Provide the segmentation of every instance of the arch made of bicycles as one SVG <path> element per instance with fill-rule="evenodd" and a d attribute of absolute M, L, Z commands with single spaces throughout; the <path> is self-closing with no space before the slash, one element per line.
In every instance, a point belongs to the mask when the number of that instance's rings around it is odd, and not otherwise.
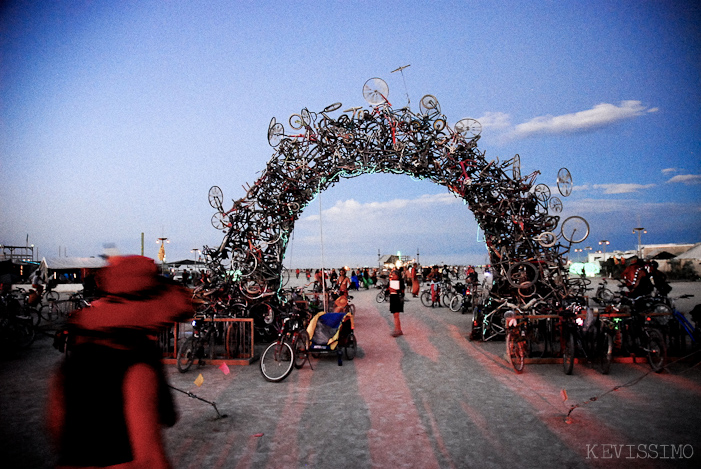
<path fill-rule="evenodd" d="M 282 275 L 284 254 L 296 221 L 306 206 L 320 193 L 342 180 L 370 173 L 404 174 L 416 179 L 428 180 L 445 187 L 469 207 L 484 235 L 496 282 L 494 291 L 500 295 L 528 298 L 534 295 L 565 297 L 570 287 L 564 257 L 573 243 L 584 241 L 590 229 L 582 217 L 571 217 L 560 223 L 561 201 L 547 185 L 535 183 L 539 172 L 521 175 L 519 154 L 505 161 L 489 160 L 477 146 L 482 126 L 476 120 L 466 118 L 449 127 L 436 98 L 430 94 L 421 98 L 418 113 L 407 108 L 393 109 L 387 98 L 388 91 L 384 80 L 373 78 L 364 83 L 363 94 L 370 107 L 354 107 L 341 111 L 341 103 L 335 103 L 316 113 L 305 109 L 290 117 L 286 125 L 273 118 L 268 129 L 268 141 L 275 151 L 258 180 L 249 187 L 244 197 L 234 201 L 231 208 L 224 207 L 223 193 L 216 185 L 210 189 L 209 203 L 217 211 L 212 218 L 212 226 L 224 232 L 220 247 L 204 249 L 211 272 L 251 299 L 278 292 L 285 282 Z M 558 174 L 557 184 L 560 195 L 568 196 L 572 187 L 571 174 L 563 167 Z"/>

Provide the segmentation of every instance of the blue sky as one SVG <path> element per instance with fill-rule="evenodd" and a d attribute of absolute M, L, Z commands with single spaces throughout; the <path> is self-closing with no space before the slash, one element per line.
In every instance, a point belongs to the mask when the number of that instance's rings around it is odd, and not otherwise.
<path fill-rule="evenodd" d="M 638 241 L 631 228 L 645 226 L 644 243 L 701 243 L 701 12 L 694 2 L 652 1 L 511 2 L 381 1 L 336 2 L 212 1 L 34 2 L 8 1 L 0 13 L 0 245 L 37 245 L 40 257 L 100 255 L 105 243 L 115 243 L 123 253 L 140 253 L 141 232 L 145 233 L 145 255 L 157 257 L 157 237 L 168 237 L 167 260 L 194 258 L 191 249 L 220 244 L 223 234 L 211 227 L 207 191 L 213 184 L 221 187 L 227 202 L 241 197 L 273 154 L 266 135 L 271 116 L 282 122 L 304 107 L 317 111 L 338 100 L 346 107 L 367 105 L 360 90 L 367 79 L 380 76 L 388 83 L 392 105 L 417 107 L 422 95 L 435 94 L 450 125 L 464 117 L 477 118 L 484 126 L 479 146 L 489 159 L 521 156 L 523 174 L 539 169 L 539 181 L 554 187 L 558 168 L 568 167 L 576 184 L 571 196 L 563 199 L 566 214 L 583 215 L 592 227 L 586 246 L 607 238 L 611 249 L 633 249 Z M 420 254 L 422 263 L 483 263 L 487 257 L 471 212 L 442 186 L 397 175 L 366 175 L 339 183 L 306 208 L 297 224 L 286 258 L 289 266 L 320 265 L 322 232 L 326 265 L 373 265 L 380 253 Z M 402 76 L 390 71 L 409 63 Z"/>

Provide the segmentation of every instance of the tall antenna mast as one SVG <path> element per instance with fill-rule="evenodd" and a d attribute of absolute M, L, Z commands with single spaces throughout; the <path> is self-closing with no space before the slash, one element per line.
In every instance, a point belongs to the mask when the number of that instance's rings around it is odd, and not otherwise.
<path fill-rule="evenodd" d="M 403 73 L 403 69 L 410 67 L 411 64 L 407 64 L 409 65 L 402 66 L 392 71 L 391 73 L 394 73 L 398 71 L 402 74 L 403 81 L 405 88 L 405 92 L 407 97 L 408 107 L 410 107 L 410 99 L 409 97 L 405 79 Z"/>

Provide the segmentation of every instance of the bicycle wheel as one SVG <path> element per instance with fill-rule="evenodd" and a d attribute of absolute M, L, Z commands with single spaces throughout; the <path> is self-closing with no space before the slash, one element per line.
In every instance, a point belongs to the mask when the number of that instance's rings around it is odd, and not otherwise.
<path fill-rule="evenodd" d="M 276 341 L 269 345 L 263 353 L 260 360 L 260 370 L 266 380 L 273 382 L 278 382 L 283 380 L 291 373 L 294 362 L 294 352 L 289 343 L 282 341 Z"/>
<path fill-rule="evenodd" d="M 388 93 L 389 91 L 387 83 L 380 78 L 375 77 L 367 80 L 363 87 L 363 96 L 370 105 L 376 105 L 387 102 Z"/>
<path fill-rule="evenodd" d="M 445 291 L 441 296 L 441 302 L 444 307 L 449 308 L 451 302 L 453 297 L 458 295 L 451 291 Z"/>
<path fill-rule="evenodd" d="M 332 112 L 338 109 L 342 106 L 342 103 L 338 102 L 337 102 L 335 103 L 334 103 L 325 107 L 322 112 Z"/>
<path fill-rule="evenodd" d="M 292 114 L 289 119 L 289 123 L 292 129 L 298 130 L 304 127 L 305 123 L 301 115 L 299 114 Z"/>
<path fill-rule="evenodd" d="M 526 289 L 535 284 L 539 275 L 538 270 L 534 264 L 527 262 L 517 262 L 510 267 L 507 273 L 507 279 L 510 285 L 515 288 L 522 288 Z"/>
<path fill-rule="evenodd" d="M 217 212 L 213 214 L 211 219 L 211 223 L 214 228 L 218 230 L 225 230 L 229 223 L 228 217 L 222 212 Z"/>
<path fill-rule="evenodd" d="M 546 184 L 542 184 L 542 183 L 535 186 L 534 190 L 534 194 L 537 199 L 542 202 L 548 201 L 551 195 L 550 189 Z"/>
<path fill-rule="evenodd" d="M 557 236 L 553 233 L 549 231 L 545 231 L 540 234 L 536 237 L 538 243 L 543 247 L 549 248 L 555 245 L 557 241 Z"/>
<path fill-rule="evenodd" d="M 561 223 L 561 233 L 564 239 L 571 243 L 580 243 L 588 237 L 590 228 L 588 222 L 583 218 L 579 216 L 570 216 Z"/>
<path fill-rule="evenodd" d="M 518 331 L 509 331 L 506 336 L 506 346 L 507 356 L 511 364 L 517 373 L 521 373 L 523 370 L 525 362 L 525 351 L 522 345 L 523 341 L 518 336 Z"/>
<path fill-rule="evenodd" d="M 42 307 L 38 310 L 42 320 L 49 322 L 52 322 L 58 319 L 60 315 L 60 313 L 54 301 L 50 303 L 40 306 Z"/>
<path fill-rule="evenodd" d="M 346 359 L 351 360 L 355 358 L 357 351 L 357 341 L 354 334 L 352 332 L 348 337 L 344 348 L 344 352 Z"/>
<path fill-rule="evenodd" d="M 449 309 L 454 312 L 458 312 L 462 307 L 463 301 L 463 295 L 459 295 L 455 294 L 452 298 L 449 305 Z"/>
<path fill-rule="evenodd" d="M 257 266 L 257 259 L 240 248 L 237 248 L 232 251 L 230 265 L 231 263 L 231 269 L 240 272 L 241 277 L 246 277 L 250 276 Z"/>
<path fill-rule="evenodd" d="M 560 194 L 566 197 L 571 194 L 573 185 L 572 180 L 571 174 L 567 168 L 562 168 L 558 171 L 557 178 L 557 184 Z"/>
<path fill-rule="evenodd" d="M 613 336 L 608 333 L 604 333 L 603 336 L 599 342 L 599 349 L 597 352 L 598 354 L 600 370 L 602 374 L 609 374 L 612 361 L 613 352 L 614 344 Z"/>
<path fill-rule="evenodd" d="M 431 292 L 427 290 L 420 294 L 420 299 L 422 304 L 426 307 L 432 307 Z"/>
<path fill-rule="evenodd" d="M 31 322 L 33 327 L 37 327 L 40 323 L 42 318 L 38 310 L 35 308 L 30 307 L 24 310 L 24 315 L 25 315 L 31 318 Z"/>
<path fill-rule="evenodd" d="M 659 373 L 663 370 L 666 362 L 666 346 L 662 335 L 657 329 L 646 329 L 645 333 L 647 337 L 647 344 L 646 349 L 650 365 L 653 371 Z"/>
<path fill-rule="evenodd" d="M 549 209 L 554 213 L 558 213 L 562 212 L 563 208 L 563 206 L 562 201 L 557 197 L 555 196 L 550 198 L 548 205 L 549 205 Z"/>
<path fill-rule="evenodd" d="M 383 289 L 377 294 L 376 298 L 376 302 L 378 303 L 382 303 L 386 301 L 386 293 L 384 289 Z"/>
<path fill-rule="evenodd" d="M 23 319 L 18 319 L 9 326 L 9 333 L 11 334 L 14 341 L 19 348 L 27 348 L 35 341 L 35 329 L 29 319 L 21 320 Z"/>
<path fill-rule="evenodd" d="M 48 302 L 52 302 L 57 301 L 60 299 L 60 295 L 58 292 L 54 291 L 47 291 L 44 296 L 44 299 Z"/>
<path fill-rule="evenodd" d="M 433 128 L 436 132 L 440 132 L 445 129 L 446 125 L 446 121 L 443 119 L 436 119 L 433 124 Z"/>
<path fill-rule="evenodd" d="M 438 108 L 438 101 L 435 96 L 429 94 L 423 96 L 420 101 L 420 107 L 422 111 L 432 110 Z"/>
<path fill-rule="evenodd" d="M 270 123 L 268 133 L 268 139 L 269 143 L 273 148 L 279 145 L 284 134 L 284 128 L 282 124 L 276 122 L 274 116 Z"/>
<path fill-rule="evenodd" d="M 572 374 L 574 363 L 575 347 L 574 336 L 572 333 L 568 333 L 565 341 L 565 345 L 563 353 L 563 370 L 565 374 L 570 375 Z"/>
<path fill-rule="evenodd" d="M 610 290 L 606 288 L 602 288 L 602 289 L 596 291 L 596 297 L 600 302 L 605 303 L 609 303 L 613 301 L 614 299 L 614 293 Z"/>
<path fill-rule="evenodd" d="M 309 342 L 309 338 L 307 332 L 303 329 L 298 335 L 294 344 L 294 367 L 297 369 L 301 369 L 308 358 L 309 348 L 308 349 Z"/>
<path fill-rule="evenodd" d="M 219 211 L 223 211 L 222 207 L 223 201 L 223 193 L 221 189 L 217 186 L 212 186 L 209 191 L 208 196 L 209 202 L 211 207 Z"/>
<path fill-rule="evenodd" d="M 454 128 L 456 133 L 470 137 L 470 138 L 475 137 L 481 134 L 482 128 L 481 124 L 477 120 L 469 118 L 463 118 L 456 123 Z"/>
<path fill-rule="evenodd" d="M 196 349 L 195 339 L 192 336 L 186 339 L 178 350 L 177 362 L 177 366 L 178 370 L 182 373 L 188 371 L 194 361 Z"/>

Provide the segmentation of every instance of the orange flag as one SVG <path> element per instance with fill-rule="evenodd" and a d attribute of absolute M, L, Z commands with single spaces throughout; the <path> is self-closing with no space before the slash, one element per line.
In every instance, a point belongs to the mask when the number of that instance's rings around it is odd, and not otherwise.
<path fill-rule="evenodd" d="M 200 373 L 194 382 L 194 384 L 195 384 L 199 387 L 203 384 L 204 380 L 204 379 L 201 373 Z"/>

